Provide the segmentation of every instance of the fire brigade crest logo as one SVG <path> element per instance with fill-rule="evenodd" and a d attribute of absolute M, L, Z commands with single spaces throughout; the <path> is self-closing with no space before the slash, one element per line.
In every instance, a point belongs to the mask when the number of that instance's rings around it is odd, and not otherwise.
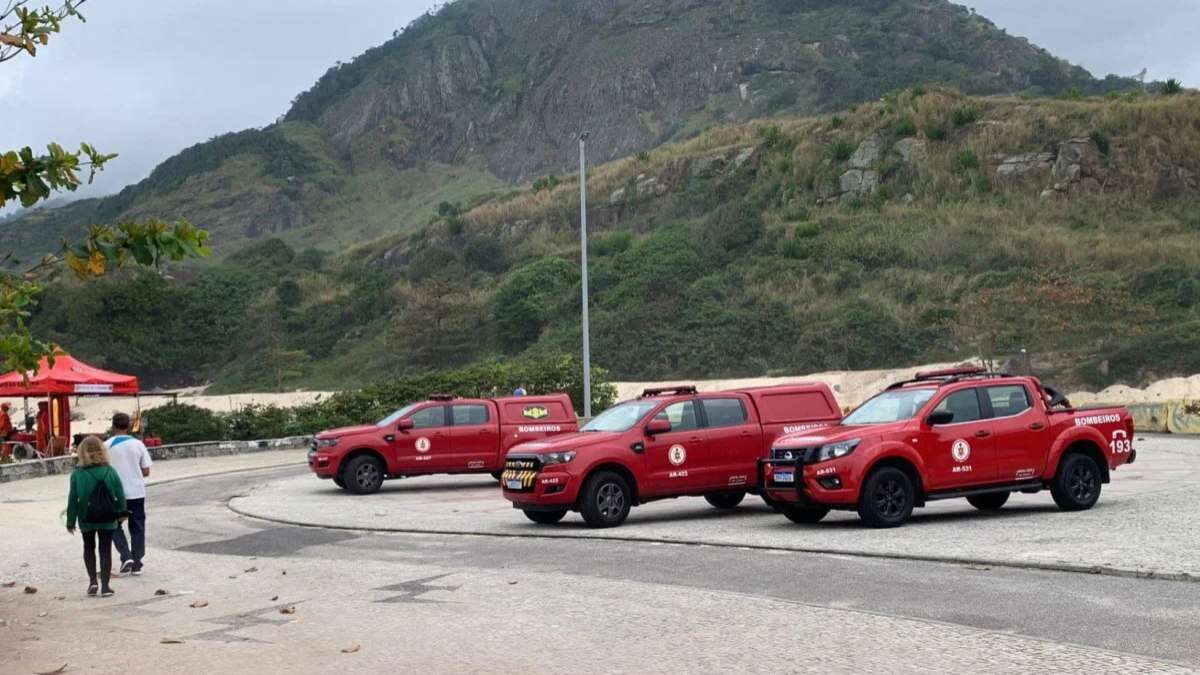
<path fill-rule="evenodd" d="M 687 454 L 684 446 L 676 444 L 671 447 L 668 452 L 668 458 L 671 464 L 677 466 L 683 465 L 685 463 Z"/>
<path fill-rule="evenodd" d="M 547 408 L 543 407 L 538 407 L 528 407 L 523 410 L 523 416 L 530 419 L 537 420 L 543 419 L 550 414 Z"/>
<path fill-rule="evenodd" d="M 955 460 L 960 463 L 965 462 L 969 459 L 971 451 L 970 444 L 965 440 L 959 439 L 954 442 L 951 451 L 952 455 Z"/>
<path fill-rule="evenodd" d="M 418 438 L 415 444 L 415 448 L 418 452 L 423 453 L 427 453 L 431 448 L 431 442 L 428 438 L 422 437 Z"/>

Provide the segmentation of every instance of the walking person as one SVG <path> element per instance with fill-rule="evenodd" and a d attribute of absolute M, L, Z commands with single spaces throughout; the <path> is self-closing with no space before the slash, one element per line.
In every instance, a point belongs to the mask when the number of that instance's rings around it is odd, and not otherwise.
<path fill-rule="evenodd" d="M 113 542 L 120 556 L 122 574 L 141 575 L 145 550 L 145 501 L 146 493 L 145 478 L 149 476 L 152 461 L 146 446 L 130 432 L 132 424 L 129 414 L 117 412 L 112 419 L 112 434 L 105 444 L 114 467 L 122 484 L 129 512 L 128 525 L 129 535 L 127 540 L 124 528 L 119 526 L 113 536 Z"/>
<path fill-rule="evenodd" d="M 78 446 L 78 463 L 70 478 L 66 526 L 68 532 L 74 534 L 77 522 L 82 534 L 85 566 L 89 577 L 88 596 L 94 596 L 99 592 L 102 597 L 112 596 L 113 592 L 110 586 L 113 532 L 118 529 L 120 520 L 124 519 L 126 504 L 122 484 L 115 470 L 110 466 L 108 453 L 102 441 L 97 436 L 88 436 Z M 97 576 L 97 551 L 99 555 L 99 580 Z"/>

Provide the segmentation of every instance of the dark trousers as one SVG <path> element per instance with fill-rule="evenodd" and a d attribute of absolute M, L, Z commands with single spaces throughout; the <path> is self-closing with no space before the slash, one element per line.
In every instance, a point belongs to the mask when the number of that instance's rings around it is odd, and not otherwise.
<path fill-rule="evenodd" d="M 113 531 L 107 530 L 98 530 L 94 531 L 82 531 L 82 535 L 84 547 L 84 560 L 89 579 L 91 585 L 97 585 L 96 555 L 97 542 L 99 546 L 100 578 L 103 588 L 109 587 L 112 563 L 112 554 Z"/>
<path fill-rule="evenodd" d="M 128 561 L 133 561 L 135 570 L 141 570 L 145 549 L 145 520 L 144 499 L 127 499 L 129 537 L 127 541 L 123 525 L 119 523 L 113 535 L 113 543 L 119 553 L 122 564 Z"/>

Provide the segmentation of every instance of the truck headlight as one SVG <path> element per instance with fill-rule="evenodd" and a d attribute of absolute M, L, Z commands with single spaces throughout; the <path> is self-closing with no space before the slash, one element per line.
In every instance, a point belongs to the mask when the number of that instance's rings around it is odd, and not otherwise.
<path fill-rule="evenodd" d="M 318 449 L 328 448 L 336 446 L 340 440 L 337 438 L 332 438 L 330 439 L 318 439 L 315 444 L 315 447 Z"/>
<path fill-rule="evenodd" d="M 567 451 L 565 452 L 555 452 L 536 455 L 543 466 L 570 463 L 576 456 L 576 451 Z"/>
<path fill-rule="evenodd" d="M 852 439 L 850 440 L 828 444 L 821 446 L 818 451 L 816 461 L 819 462 L 831 460 L 843 457 L 851 454 L 860 443 L 862 439 Z"/>

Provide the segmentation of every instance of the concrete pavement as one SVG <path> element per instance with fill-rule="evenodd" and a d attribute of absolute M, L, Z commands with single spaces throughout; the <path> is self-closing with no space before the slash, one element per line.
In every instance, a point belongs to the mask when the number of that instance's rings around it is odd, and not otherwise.
<path fill-rule="evenodd" d="M 911 524 L 895 530 L 872 530 L 862 527 L 854 513 L 834 512 L 817 526 L 795 525 L 751 497 L 735 512 L 718 511 L 697 497 L 658 502 L 635 508 L 625 525 L 612 530 L 590 530 L 574 512 L 556 526 L 534 525 L 502 498 L 494 480 L 486 476 L 440 476 L 390 481 L 378 495 L 354 496 L 309 475 L 255 485 L 246 496 L 232 499 L 229 506 L 240 514 L 284 523 L 388 531 L 548 537 L 577 537 L 740 546 L 1058 569 L 1091 570 L 1114 574 L 1200 580 L 1200 521 L 1195 514 L 1200 478 L 1200 443 L 1191 437 L 1148 436 L 1139 442 L 1137 463 L 1117 469 L 1095 509 L 1077 514 L 1058 511 L 1048 492 L 1031 495 L 1016 494 L 998 514 L 982 514 L 961 499 L 935 503 L 916 511 Z"/>
<path fill-rule="evenodd" d="M 294 452 L 289 457 L 171 462 L 150 492 L 148 569 L 143 577 L 117 579 L 114 599 L 86 599 L 77 538 L 66 535 L 57 519 L 65 489 L 62 477 L 25 482 L 20 496 L 0 486 L 0 519 L 5 529 L 0 554 L 0 580 L 19 582 L 0 591 L 0 674 L 46 672 L 68 663 L 67 673 L 223 672 L 260 674 L 310 672 L 743 672 L 1192 672 L 1200 663 L 1200 584 L 719 547 L 564 538 L 540 539 L 395 534 L 282 526 L 233 514 L 225 505 L 306 479 L 310 495 L 280 506 L 303 511 L 329 484 L 305 475 Z M 472 503 L 500 499 L 489 481 L 472 488 L 457 478 L 394 483 L 385 494 L 363 499 L 346 496 L 321 504 L 330 511 L 371 508 L 371 519 L 390 517 L 392 502 L 413 503 L 393 490 L 420 485 L 419 499 L 466 521 L 477 517 Z M 647 506 L 629 522 L 646 517 L 648 526 L 705 531 L 719 522 L 706 505 L 677 502 Z M 698 521 L 650 517 L 658 509 L 693 508 L 709 516 Z M 733 529 L 778 516 L 752 513 L 729 522 Z M 501 502 L 504 517 L 524 529 L 524 518 Z M 263 469 L 277 458 L 295 468 Z M 22 593 L 25 583 L 39 587 L 35 596 Z M 1026 513 L 1023 521 L 1055 515 Z M 223 468 L 244 473 L 213 475 Z"/>

